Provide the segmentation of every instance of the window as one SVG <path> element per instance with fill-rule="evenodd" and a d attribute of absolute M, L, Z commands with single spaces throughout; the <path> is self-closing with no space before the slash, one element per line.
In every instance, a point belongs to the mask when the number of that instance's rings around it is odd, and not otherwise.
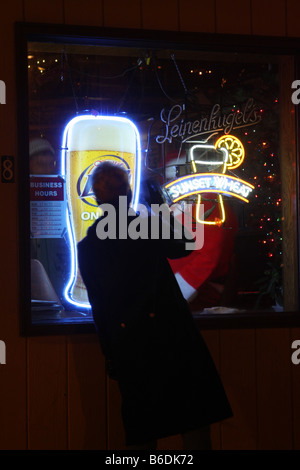
<path fill-rule="evenodd" d="M 198 319 L 214 320 L 217 325 L 226 318 L 261 318 L 265 315 L 287 314 L 298 309 L 298 273 L 296 227 L 296 180 L 295 115 L 291 101 L 294 61 L 292 52 L 280 50 L 280 54 L 271 48 L 249 49 L 246 41 L 243 49 L 211 47 L 209 37 L 202 41 L 187 42 L 184 36 L 176 35 L 176 40 L 137 39 L 128 37 L 116 39 L 112 30 L 103 38 L 91 35 L 75 37 L 65 31 L 57 35 L 24 25 L 19 26 L 24 47 L 19 67 L 20 76 L 25 78 L 26 87 L 20 100 L 20 165 L 22 177 L 20 182 L 25 214 L 22 224 L 22 296 L 27 299 L 27 326 L 38 327 L 53 325 L 92 325 L 91 310 L 76 262 L 76 245 L 99 215 L 91 190 L 89 176 L 96 163 L 105 158 L 126 166 L 130 174 L 137 204 L 143 202 L 139 198 L 140 183 L 148 174 L 156 178 L 172 210 L 183 212 L 188 205 L 192 210 L 194 226 L 200 225 L 204 234 L 204 247 L 183 260 L 171 262 L 174 272 L 200 294 L 191 303 L 193 313 Z M 115 132 L 128 136 L 130 150 L 124 147 L 114 149 L 107 137 Z M 95 126 L 100 122 L 105 131 L 100 144 L 92 141 Z"/>

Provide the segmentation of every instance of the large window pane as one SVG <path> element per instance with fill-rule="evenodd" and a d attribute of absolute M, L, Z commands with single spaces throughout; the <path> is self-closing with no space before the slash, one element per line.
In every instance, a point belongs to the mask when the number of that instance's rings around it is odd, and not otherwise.
<path fill-rule="evenodd" d="M 198 297 L 190 303 L 194 312 L 206 313 L 285 310 L 283 274 L 284 257 L 282 172 L 283 166 L 281 122 L 284 117 L 279 111 L 282 79 L 279 57 L 255 54 L 211 53 L 197 51 L 94 46 L 82 46 L 31 42 L 28 46 L 28 74 L 30 158 L 32 314 L 33 323 L 91 321 L 90 307 L 70 303 L 66 294 L 74 254 L 68 231 L 68 176 L 62 150 L 64 129 L 73 117 L 94 115 L 126 118 L 136 126 L 141 139 L 142 178 L 151 175 L 162 187 L 172 209 L 183 210 L 188 204 L 193 206 L 194 223 L 204 225 L 204 247 L 184 261 L 171 264 L 173 269 L 198 292 Z M 83 237 L 87 228 L 96 218 L 85 215 Z M 84 169 L 75 177 L 77 188 Z M 204 205 L 205 219 L 200 210 L 200 203 Z M 82 197 L 82 188 L 77 195 Z"/>

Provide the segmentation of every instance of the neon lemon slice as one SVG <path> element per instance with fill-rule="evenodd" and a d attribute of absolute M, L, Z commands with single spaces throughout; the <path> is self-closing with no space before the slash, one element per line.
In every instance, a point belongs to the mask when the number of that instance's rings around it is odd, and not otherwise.
<path fill-rule="evenodd" d="M 245 151 L 242 142 L 236 137 L 232 135 L 223 135 L 216 141 L 215 146 L 216 149 L 225 148 L 228 152 L 228 159 L 225 166 L 229 169 L 234 169 L 241 165 L 244 159 L 245 155 Z"/>

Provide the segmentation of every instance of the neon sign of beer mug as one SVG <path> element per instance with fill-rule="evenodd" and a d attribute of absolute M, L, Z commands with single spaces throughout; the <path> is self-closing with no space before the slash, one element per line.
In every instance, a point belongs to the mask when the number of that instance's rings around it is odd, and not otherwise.
<path fill-rule="evenodd" d="M 65 178 L 67 191 L 67 223 L 71 254 L 70 278 L 65 288 L 65 299 L 73 306 L 90 309 L 87 292 L 79 272 L 77 264 L 77 243 L 86 236 L 87 230 L 99 216 L 98 207 L 91 186 L 91 176 L 97 165 L 103 161 L 109 161 L 124 168 L 128 171 L 132 194 L 132 206 L 135 210 L 138 203 L 140 187 L 141 154 L 140 147 L 140 138 L 138 130 L 134 123 L 126 118 L 110 116 L 104 116 L 82 115 L 74 118 L 67 124 L 63 136 L 61 161 L 62 159 L 62 174 Z"/>
<path fill-rule="evenodd" d="M 221 225 L 225 220 L 225 212 L 222 194 L 237 197 L 245 202 L 249 202 L 247 198 L 254 188 L 254 186 L 240 179 L 230 175 L 225 174 L 227 169 L 231 170 L 240 166 L 244 160 L 245 152 L 242 142 L 235 136 L 225 134 L 218 139 L 214 145 L 208 144 L 207 141 L 203 142 L 187 139 L 186 142 L 195 143 L 189 149 L 189 163 L 191 167 L 191 173 L 183 176 L 167 183 L 164 187 L 171 201 L 175 203 L 184 198 L 197 195 L 197 202 L 195 210 L 195 218 L 198 223 L 212 225 Z M 201 193 L 215 193 L 217 197 L 219 217 L 215 217 L 215 220 L 205 220 L 200 213 L 201 197 Z"/>

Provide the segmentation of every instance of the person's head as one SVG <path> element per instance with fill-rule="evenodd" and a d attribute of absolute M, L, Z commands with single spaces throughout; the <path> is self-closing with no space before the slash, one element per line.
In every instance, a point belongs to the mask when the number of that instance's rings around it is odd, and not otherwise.
<path fill-rule="evenodd" d="M 49 142 L 45 139 L 41 138 L 35 138 L 30 141 L 29 145 L 30 167 L 30 174 L 43 174 L 47 175 L 51 174 L 55 174 L 55 167 L 56 161 L 55 156 L 55 152 L 53 148 Z"/>
<path fill-rule="evenodd" d="M 131 200 L 132 194 L 127 170 L 109 161 L 104 161 L 96 167 L 92 174 L 92 187 L 98 204 L 109 203 L 117 207 L 119 203 L 119 196 L 127 196 L 127 204 L 129 205 Z"/>

